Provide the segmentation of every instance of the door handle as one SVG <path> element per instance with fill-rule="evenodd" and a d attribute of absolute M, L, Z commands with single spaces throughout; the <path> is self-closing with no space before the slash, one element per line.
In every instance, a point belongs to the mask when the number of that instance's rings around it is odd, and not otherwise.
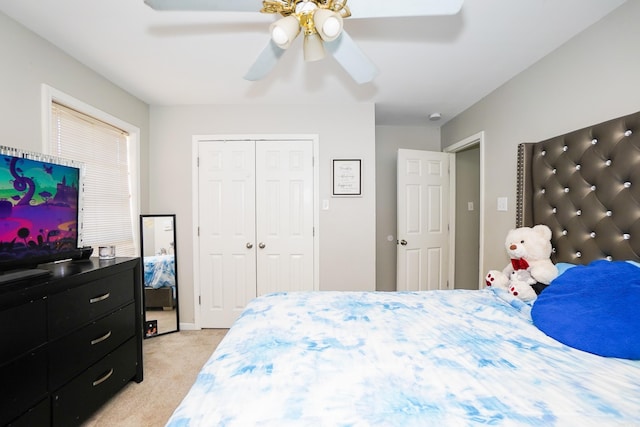
<path fill-rule="evenodd" d="M 253 248 L 253 244 L 251 242 L 247 242 L 249 243 L 246 243 L 246 247 L 247 249 L 251 249 Z"/>
<path fill-rule="evenodd" d="M 265 243 L 261 242 L 260 241 L 259 245 L 258 245 L 260 249 L 264 249 L 266 247 Z"/>
<path fill-rule="evenodd" d="M 409 243 L 405 240 L 403 239 L 398 242 L 398 243 L 403 246 L 405 246 Z"/>

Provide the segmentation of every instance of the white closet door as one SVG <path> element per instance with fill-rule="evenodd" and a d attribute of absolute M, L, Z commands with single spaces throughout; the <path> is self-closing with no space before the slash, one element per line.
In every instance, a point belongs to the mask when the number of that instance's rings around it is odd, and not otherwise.
<path fill-rule="evenodd" d="M 199 275 L 201 295 L 200 308 L 202 327 L 229 327 L 238 316 L 248 302 L 256 296 L 255 227 L 255 153 L 253 141 L 208 141 L 199 143 L 199 232 L 200 244 Z"/>
<path fill-rule="evenodd" d="M 258 249 L 257 250 L 257 294 L 261 295 L 272 292 L 313 290 L 313 154 L 311 141 L 260 141 L 256 146 L 256 216 Z"/>
<path fill-rule="evenodd" d="M 314 290 L 314 276 L 313 144 L 311 140 L 298 141 L 203 141 L 198 144 L 199 156 L 199 234 L 200 326 L 206 328 L 229 328 L 249 301 L 259 295 L 272 292 Z"/>

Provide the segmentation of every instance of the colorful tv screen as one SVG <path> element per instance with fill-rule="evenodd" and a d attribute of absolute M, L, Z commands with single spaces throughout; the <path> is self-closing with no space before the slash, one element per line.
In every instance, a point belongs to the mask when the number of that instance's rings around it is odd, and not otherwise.
<path fill-rule="evenodd" d="M 0 154 L 0 270 L 6 270 L 13 266 L 17 267 L 62 259 L 64 255 L 77 250 L 79 240 L 78 223 L 80 188 L 80 168 L 46 161 L 15 155 Z"/>

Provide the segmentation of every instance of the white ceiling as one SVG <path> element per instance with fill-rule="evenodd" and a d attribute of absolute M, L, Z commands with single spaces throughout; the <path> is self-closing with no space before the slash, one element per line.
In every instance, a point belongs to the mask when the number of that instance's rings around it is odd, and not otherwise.
<path fill-rule="evenodd" d="M 365 102 L 376 104 L 376 124 L 381 125 L 425 125 L 431 112 L 441 112 L 440 125 L 465 110 L 504 83 L 622 4 L 626 0 L 465 0 L 461 12 L 456 16 L 345 20 L 345 29 L 381 72 L 372 83 L 358 86 L 331 56 L 319 62 L 303 63 L 300 36 L 266 79 L 258 82 L 246 82 L 242 77 L 268 42 L 268 27 L 278 16 L 247 12 L 157 12 L 145 5 L 142 0 L 0 0 L 0 10 L 132 94 L 151 105 L 236 104 L 339 104 Z"/>

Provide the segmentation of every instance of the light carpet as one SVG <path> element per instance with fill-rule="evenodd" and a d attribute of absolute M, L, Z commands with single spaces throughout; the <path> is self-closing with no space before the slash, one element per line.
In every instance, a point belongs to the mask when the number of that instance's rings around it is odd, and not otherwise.
<path fill-rule="evenodd" d="M 175 409 L 187 393 L 201 368 L 227 332 L 227 329 L 206 329 L 198 331 L 184 331 L 153 337 L 143 341 L 144 380 L 140 383 L 130 382 L 115 396 L 107 402 L 88 420 L 84 423 L 82 427 L 159 427 L 164 426 Z"/>

